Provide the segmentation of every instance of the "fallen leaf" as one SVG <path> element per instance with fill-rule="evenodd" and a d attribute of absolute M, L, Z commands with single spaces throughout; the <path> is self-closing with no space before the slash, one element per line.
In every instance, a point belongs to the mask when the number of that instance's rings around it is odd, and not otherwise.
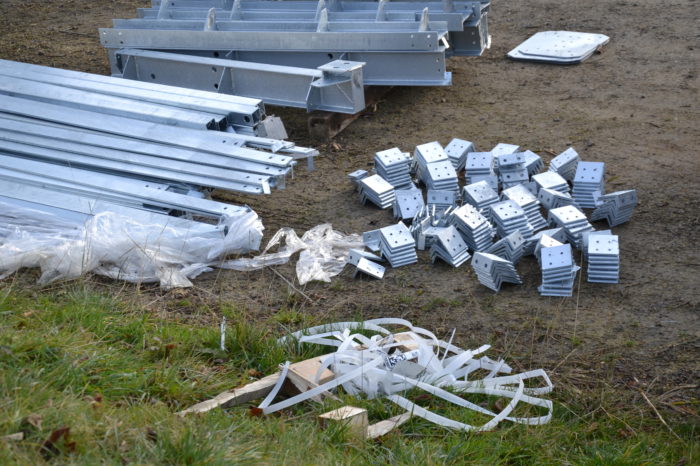
<path fill-rule="evenodd" d="M 249 371 L 248 369 L 248 376 L 256 378 L 260 378 L 263 377 L 264 374 L 263 373 L 259 371 L 254 369 L 250 369 Z"/>
<path fill-rule="evenodd" d="M 63 438 L 64 446 L 68 447 L 72 444 L 73 449 L 75 448 L 74 441 L 69 444 L 68 440 L 70 429 L 67 425 L 52 432 L 51 433 L 47 440 L 44 441 L 39 450 L 44 459 L 48 461 L 51 458 L 61 453 L 61 451 L 57 445 L 60 439 Z"/>
<path fill-rule="evenodd" d="M 248 412 L 249 416 L 254 417 L 262 417 L 263 413 L 263 410 L 257 407 L 251 407 Z"/>
<path fill-rule="evenodd" d="M 146 427 L 146 438 L 154 443 L 157 442 L 158 438 L 157 432 L 150 427 Z"/>
<path fill-rule="evenodd" d="M 42 416 L 38 414 L 32 413 L 27 416 L 23 419 L 22 424 L 26 426 L 28 425 L 32 427 L 37 430 L 41 430 L 42 426 Z"/>

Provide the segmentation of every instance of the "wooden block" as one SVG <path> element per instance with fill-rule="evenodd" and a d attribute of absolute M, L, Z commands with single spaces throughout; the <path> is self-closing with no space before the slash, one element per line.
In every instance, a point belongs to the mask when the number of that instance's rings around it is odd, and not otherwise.
<path fill-rule="evenodd" d="M 398 333 L 394 335 L 395 342 L 399 343 L 406 342 L 403 344 L 396 347 L 403 352 L 406 352 L 418 349 L 419 345 L 409 336 L 407 332 L 401 332 L 403 333 Z"/>
<path fill-rule="evenodd" d="M 365 439 L 369 422 L 368 419 L 367 410 L 361 408 L 349 406 L 344 406 L 338 409 L 319 415 L 319 421 L 323 427 L 327 427 L 333 423 L 339 423 L 347 426 L 350 433 L 357 438 Z"/>
<path fill-rule="evenodd" d="M 389 433 L 390 431 L 406 422 L 411 418 L 411 412 L 407 412 L 368 426 L 366 436 L 367 439 L 374 439 Z"/>
<path fill-rule="evenodd" d="M 327 369 L 323 371 L 319 380 L 319 384 L 315 383 L 314 380 L 321 363 L 321 359 L 326 355 L 313 358 L 290 365 L 287 376 L 289 380 L 297 391 L 301 393 L 309 390 L 334 379 L 334 373 Z M 317 396 L 312 398 L 313 401 L 322 402 L 324 398 L 329 398 L 338 399 L 333 395 L 327 391 Z"/>
<path fill-rule="evenodd" d="M 239 388 L 224 392 L 216 396 L 215 398 L 198 403 L 176 414 L 182 416 L 192 413 L 199 413 L 206 412 L 217 407 L 221 407 L 232 406 L 248 402 L 266 396 L 273 388 L 280 376 L 279 372 L 251 383 Z"/>
<path fill-rule="evenodd" d="M 364 114 L 365 110 L 354 114 L 349 114 L 321 111 L 315 111 L 310 113 L 307 121 L 308 130 L 312 139 L 326 142 L 329 141 L 355 120 Z M 389 86 L 365 86 L 365 98 L 366 108 L 374 107 L 393 87 Z"/>

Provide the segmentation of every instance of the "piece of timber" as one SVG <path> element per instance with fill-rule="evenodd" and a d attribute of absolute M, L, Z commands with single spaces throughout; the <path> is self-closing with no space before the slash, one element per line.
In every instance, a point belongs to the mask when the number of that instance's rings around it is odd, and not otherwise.
<path fill-rule="evenodd" d="M 329 141 L 364 113 L 359 113 L 352 115 L 338 113 L 317 111 L 311 113 L 307 119 L 307 126 L 309 134 L 312 139 L 325 142 Z M 376 106 L 384 96 L 389 93 L 392 87 L 387 86 L 370 86 L 365 88 L 365 97 L 368 109 Z"/>
<path fill-rule="evenodd" d="M 251 383 L 239 388 L 224 392 L 216 396 L 215 398 L 198 403 L 176 414 L 182 416 L 193 413 L 201 413 L 209 411 L 218 407 L 225 407 L 237 405 L 261 398 L 267 395 L 272 390 L 280 376 L 279 372 Z"/>

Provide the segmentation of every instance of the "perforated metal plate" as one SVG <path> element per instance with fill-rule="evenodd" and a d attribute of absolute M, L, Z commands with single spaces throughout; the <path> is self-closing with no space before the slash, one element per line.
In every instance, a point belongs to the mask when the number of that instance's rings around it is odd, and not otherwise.
<path fill-rule="evenodd" d="M 574 184 L 583 183 L 592 183 L 599 184 L 603 182 L 605 170 L 605 166 L 604 162 L 586 162 L 582 161 L 577 164 L 576 174 L 574 178 Z"/>
<path fill-rule="evenodd" d="M 447 155 L 442 147 L 438 142 L 434 141 L 426 144 L 418 145 L 415 150 L 416 152 L 416 156 L 423 159 L 426 163 L 430 163 L 449 159 L 448 158 Z"/>
<path fill-rule="evenodd" d="M 497 157 L 503 154 L 511 154 L 519 150 L 520 146 L 511 144 L 503 143 L 498 143 L 491 151 L 492 157 Z"/>
<path fill-rule="evenodd" d="M 374 175 L 367 177 L 360 180 L 360 184 L 372 191 L 378 194 L 386 193 L 394 189 L 392 185 L 390 184 L 379 175 Z"/>
<path fill-rule="evenodd" d="M 519 45 L 514 50 L 522 54 L 531 56 L 565 60 L 580 59 L 592 53 L 599 47 L 605 44 L 609 41 L 609 37 L 601 34 L 584 33 L 567 31 L 543 31 L 535 34 Z"/>
<path fill-rule="evenodd" d="M 415 247 L 415 242 L 407 227 L 402 223 L 398 223 L 398 224 L 386 227 L 380 230 L 383 239 L 392 250 L 404 247 Z"/>
<path fill-rule="evenodd" d="M 571 267 L 573 263 L 571 247 L 568 243 L 563 245 L 543 248 L 540 251 L 541 256 L 542 270 L 555 269 L 566 267 Z"/>

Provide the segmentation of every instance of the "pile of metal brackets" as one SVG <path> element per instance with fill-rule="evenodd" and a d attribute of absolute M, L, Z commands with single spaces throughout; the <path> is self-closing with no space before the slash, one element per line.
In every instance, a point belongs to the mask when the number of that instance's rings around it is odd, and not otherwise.
<path fill-rule="evenodd" d="M 367 85 L 394 86 L 439 86 L 451 84 L 451 73 L 446 71 L 445 58 L 449 56 L 479 56 L 489 44 L 487 19 L 490 1 L 403 1 L 321 0 L 315 1 L 153 0 L 151 8 L 138 9 L 136 19 L 114 19 L 112 28 L 100 29 L 100 42 L 108 49 L 113 75 L 127 78 L 260 98 L 266 103 L 355 114 L 364 107 L 363 87 Z"/>
<path fill-rule="evenodd" d="M 16 204 L 39 204 L 44 207 L 89 215 L 100 209 L 124 211 L 142 210 L 157 214 L 180 213 L 216 219 L 245 208 L 204 199 L 201 189 L 220 189 L 247 194 L 269 194 L 272 188 L 283 188 L 298 158 L 312 159 L 318 152 L 283 140 L 256 136 L 263 131 L 265 111 L 261 100 L 209 93 L 0 60 L 0 197 Z"/>
<path fill-rule="evenodd" d="M 416 146 L 412 160 L 398 148 L 376 153 L 374 176 L 360 169 L 348 176 L 360 189 L 362 199 L 369 199 L 386 210 L 393 204 L 394 218 L 401 221 L 390 230 L 403 231 L 406 224 L 413 241 L 406 234 L 398 251 L 383 234 L 386 228 L 367 232 L 362 236 L 366 246 L 375 251 L 380 249 L 393 267 L 415 262 L 415 250 L 428 250 L 433 264 L 439 259 L 455 267 L 462 266 L 472 254 L 472 267 L 481 283 L 497 292 L 503 283 L 522 283 L 515 267 L 524 256 L 533 255 L 540 261 L 543 281 L 539 289 L 543 296 L 572 296 L 578 267 L 572 255 L 572 246 L 580 251 L 588 265 L 588 282 L 616 283 L 619 279 L 619 246 L 609 246 L 618 239 L 608 230 L 597 231 L 577 203 L 597 208 L 592 215 L 593 220 L 607 220 L 611 226 L 628 221 L 637 202 L 636 191 L 630 190 L 604 195 L 604 164 L 597 162 L 583 162 L 573 148 L 569 148 L 551 160 L 548 171 L 540 173 L 545 167 L 540 156 L 530 151 L 521 151 L 518 145 L 500 143 L 489 152 L 478 152 L 473 143 L 456 138 L 444 148 L 436 141 Z M 392 180 L 400 180 L 403 189 L 396 189 L 380 173 Z M 390 168 L 395 164 L 402 168 L 400 178 Z M 445 189 L 435 189 L 435 183 L 447 181 Z M 405 170 L 410 163 L 412 178 L 406 179 Z M 395 258 L 411 257 L 405 263 Z M 575 199 L 569 194 L 573 183 Z M 510 175 L 520 182 L 513 185 Z M 441 170 L 431 170 L 438 163 Z M 436 177 L 444 172 L 450 175 Z"/>

